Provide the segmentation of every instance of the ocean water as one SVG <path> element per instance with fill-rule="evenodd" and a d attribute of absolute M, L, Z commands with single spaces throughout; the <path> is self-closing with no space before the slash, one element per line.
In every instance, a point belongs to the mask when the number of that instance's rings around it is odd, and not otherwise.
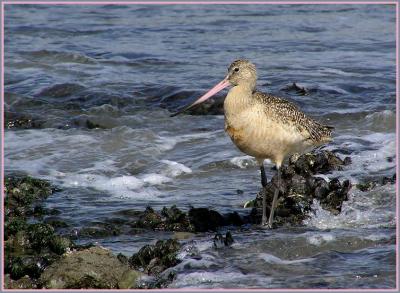
<path fill-rule="evenodd" d="M 326 147 L 343 157 L 350 156 L 353 162 L 342 171 L 326 174 L 330 178 L 349 179 L 355 184 L 394 175 L 396 166 L 395 5 L 342 5 L 5 5 L 5 111 L 29 116 L 42 125 L 37 129 L 5 129 L 5 173 L 21 172 L 49 180 L 61 190 L 46 200 L 45 205 L 62 211 L 61 218 L 67 222 L 71 233 L 95 222 L 107 223 L 128 209 L 142 210 L 149 205 L 156 209 L 175 204 L 184 211 L 193 207 L 209 207 L 221 212 L 235 211 L 246 214 L 243 203 L 254 198 L 259 189 L 259 174 L 254 160 L 238 151 L 223 131 L 223 115 L 197 116 L 186 115 L 170 118 L 171 112 L 202 94 L 223 78 L 230 63 L 239 58 L 247 58 L 256 64 L 258 71 L 258 89 L 286 97 L 311 116 L 336 128 L 333 142 Z M 251 227 L 233 230 L 234 244 L 231 248 L 215 250 L 212 244 L 213 233 L 198 234 L 187 245 L 199 249 L 202 259 L 194 259 L 182 254 L 182 262 L 176 267 L 177 277 L 170 287 L 189 288 L 395 288 L 396 193 L 394 185 L 385 185 L 366 192 L 353 188 L 341 214 L 334 216 L 315 203 L 315 211 L 302 227 L 267 230 Z M 101 245 L 129 256 L 145 244 L 170 237 L 173 233 L 126 234 L 94 240 Z M 285 92 L 283 88 L 295 82 L 309 90 L 306 96 Z M 268 167 L 268 178 L 275 173 Z M 94 239 L 79 239 L 82 243 Z"/>

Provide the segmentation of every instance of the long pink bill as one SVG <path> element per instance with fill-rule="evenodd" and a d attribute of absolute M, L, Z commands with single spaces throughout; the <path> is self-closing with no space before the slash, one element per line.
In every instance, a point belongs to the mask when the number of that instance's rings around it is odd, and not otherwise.
<path fill-rule="evenodd" d="M 175 113 L 170 115 L 170 117 L 173 117 L 178 115 L 190 109 L 195 106 L 204 102 L 211 97 L 225 88 L 230 85 L 230 84 L 227 78 L 225 78 L 225 79 L 216 85 L 205 94 L 191 104 L 182 108 L 182 109 Z"/>

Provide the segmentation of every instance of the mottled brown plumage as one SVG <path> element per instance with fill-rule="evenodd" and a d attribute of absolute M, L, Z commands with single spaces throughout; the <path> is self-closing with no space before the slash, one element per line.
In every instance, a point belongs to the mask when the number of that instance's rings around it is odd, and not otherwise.
<path fill-rule="evenodd" d="M 302 113 L 296 105 L 282 98 L 263 93 L 257 91 L 252 94 L 252 96 L 256 101 L 256 103 L 261 103 L 265 105 L 265 113 L 278 122 L 285 124 L 291 124 L 295 125 L 298 131 L 303 134 L 304 138 L 311 140 L 316 144 L 325 143 L 331 141 L 331 137 L 333 128 L 334 127 L 323 125 Z"/>

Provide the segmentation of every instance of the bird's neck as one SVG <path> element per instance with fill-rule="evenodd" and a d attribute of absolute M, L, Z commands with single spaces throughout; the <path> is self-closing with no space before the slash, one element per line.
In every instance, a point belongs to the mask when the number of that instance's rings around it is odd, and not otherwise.
<path fill-rule="evenodd" d="M 230 89 L 226 97 L 224 102 L 224 106 L 225 116 L 228 117 L 232 115 L 235 115 L 246 109 L 250 106 L 252 101 L 252 97 L 253 87 L 246 85 L 237 85 Z"/>

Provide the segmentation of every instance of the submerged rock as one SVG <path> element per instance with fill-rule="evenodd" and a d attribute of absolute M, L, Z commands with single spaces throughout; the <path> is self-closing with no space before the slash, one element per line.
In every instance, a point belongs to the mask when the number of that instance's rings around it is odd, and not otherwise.
<path fill-rule="evenodd" d="M 216 231 L 217 227 L 225 225 L 225 221 L 221 214 L 213 210 L 210 210 L 206 208 L 191 208 L 188 214 L 190 221 L 193 225 L 195 229 L 195 231 L 200 232 L 205 232 L 210 230 L 212 231 Z"/>
<path fill-rule="evenodd" d="M 290 158 L 288 166 L 282 166 L 281 171 L 281 178 L 279 196 L 277 204 L 275 224 L 279 225 L 286 224 L 300 224 L 308 215 L 311 210 L 314 199 L 318 200 L 323 208 L 335 214 L 341 213 L 342 202 L 348 200 L 348 193 L 351 188 L 351 184 L 349 180 L 341 182 L 336 178 L 328 182 L 324 179 L 319 177 L 313 177 L 317 174 L 326 173 L 336 170 L 342 170 L 343 166 L 349 163 L 349 160 L 342 160 L 330 151 L 318 151 L 320 152 L 308 153 L 300 156 L 295 155 Z M 277 175 L 275 175 L 267 185 L 267 186 L 258 193 L 253 209 L 247 219 L 251 222 L 258 224 L 261 220 L 262 197 L 265 192 L 267 200 L 267 214 L 269 214 L 272 201 L 277 184 Z"/>
<path fill-rule="evenodd" d="M 364 192 L 370 191 L 376 187 L 382 185 L 391 184 L 395 184 L 396 182 L 396 173 L 391 177 L 386 177 L 386 176 L 378 180 L 366 181 L 367 182 L 358 183 L 356 186 L 358 189 Z"/>
<path fill-rule="evenodd" d="M 166 240 L 161 240 L 157 241 L 155 245 L 146 245 L 140 249 L 138 253 L 134 254 L 129 260 L 129 264 L 132 268 L 140 270 L 150 275 L 158 275 L 166 269 L 174 266 L 180 262 L 177 258 L 177 254 L 181 246 L 177 240 L 173 239 Z"/>
<path fill-rule="evenodd" d="M 123 263 L 108 250 L 101 247 L 93 247 L 88 249 L 64 254 L 62 258 L 48 267 L 41 276 L 39 280 L 44 289 L 82 289 L 86 288 L 111 289 L 132 289 L 137 287 L 137 283 L 142 274 L 128 267 L 128 265 Z"/>
<path fill-rule="evenodd" d="M 70 83 L 65 83 L 61 84 L 56 84 L 50 87 L 44 89 L 36 96 L 41 96 L 55 98 L 61 98 L 65 97 L 70 96 L 85 89 L 84 87 L 78 84 Z"/>
<path fill-rule="evenodd" d="M 215 248 L 217 248 L 228 247 L 232 245 L 234 241 L 232 235 L 230 231 L 228 231 L 227 233 L 226 231 L 225 238 L 221 233 L 217 233 L 214 237 L 213 243 Z"/>
<path fill-rule="evenodd" d="M 5 111 L 4 116 L 4 128 L 7 129 L 31 129 L 42 128 L 44 123 L 45 122 L 41 119 L 33 116 L 29 114 L 25 114 L 11 111 Z"/>
<path fill-rule="evenodd" d="M 164 207 L 160 213 L 149 207 L 140 215 L 138 220 L 132 224 L 133 227 L 166 231 L 185 232 L 196 232 L 215 231 L 217 227 L 222 226 L 228 223 L 233 222 L 237 223 L 241 222 L 239 214 L 229 214 L 229 219 L 227 220 L 220 214 L 218 212 L 204 208 L 191 208 L 188 213 L 183 212 L 175 206 L 168 208 Z"/>
<path fill-rule="evenodd" d="M 282 89 L 284 91 L 289 92 L 293 92 L 299 95 L 308 95 L 309 93 L 309 91 L 304 87 L 302 87 L 298 86 L 294 81 L 293 84 L 289 85 Z"/>
<path fill-rule="evenodd" d="M 164 87 L 149 88 L 145 89 L 142 94 L 146 96 L 146 100 L 148 104 L 159 107 L 167 109 L 171 112 L 174 113 L 189 103 L 193 102 L 197 98 L 204 94 L 206 92 L 198 91 L 189 91 L 169 86 L 162 86 Z M 224 97 L 223 95 L 216 95 L 215 97 L 211 98 L 207 101 L 183 113 L 183 114 L 196 115 L 223 115 L 224 113 L 223 107 Z"/>

